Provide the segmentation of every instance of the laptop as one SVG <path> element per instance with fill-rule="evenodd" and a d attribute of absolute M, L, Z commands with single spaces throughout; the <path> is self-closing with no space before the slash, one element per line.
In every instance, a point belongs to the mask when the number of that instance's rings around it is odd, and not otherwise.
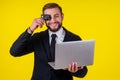
<path fill-rule="evenodd" d="M 67 66 L 73 62 L 77 62 L 78 64 L 78 66 L 86 66 L 91 65 L 93 64 L 94 52 L 95 41 L 93 40 L 85 40 L 81 41 L 72 41 L 68 42 L 56 43 L 55 50 L 55 62 L 49 62 L 47 63 L 55 69 L 63 69 L 67 68 L 69 67 Z"/>

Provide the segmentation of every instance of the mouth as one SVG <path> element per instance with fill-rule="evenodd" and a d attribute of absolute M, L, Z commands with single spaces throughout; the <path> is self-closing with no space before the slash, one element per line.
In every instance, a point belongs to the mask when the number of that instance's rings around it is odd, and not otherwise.
<path fill-rule="evenodd" d="M 48 29 L 49 29 L 54 32 L 58 31 L 60 29 L 61 25 L 59 22 L 53 22 L 55 23 L 50 23 L 47 25 Z"/>
<path fill-rule="evenodd" d="M 58 26 L 59 23 L 57 22 L 53 22 L 55 23 L 50 23 L 50 26 L 53 28 L 59 27 Z"/>

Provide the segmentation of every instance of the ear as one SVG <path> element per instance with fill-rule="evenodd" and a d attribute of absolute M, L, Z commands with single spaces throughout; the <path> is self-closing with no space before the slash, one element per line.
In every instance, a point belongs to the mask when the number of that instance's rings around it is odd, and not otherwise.
<path fill-rule="evenodd" d="M 64 18 L 64 14 L 62 12 L 62 21 Z"/>

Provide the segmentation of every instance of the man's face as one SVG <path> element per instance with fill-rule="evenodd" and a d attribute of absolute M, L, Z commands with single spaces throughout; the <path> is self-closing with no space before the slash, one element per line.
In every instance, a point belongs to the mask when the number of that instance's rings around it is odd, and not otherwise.
<path fill-rule="evenodd" d="M 44 14 L 48 14 L 51 15 L 51 20 L 45 21 L 46 25 L 48 28 L 49 29 L 53 32 L 55 32 L 59 30 L 62 25 L 63 18 L 63 14 L 61 14 L 59 9 L 57 8 L 53 8 L 49 9 L 46 9 L 44 12 Z"/>

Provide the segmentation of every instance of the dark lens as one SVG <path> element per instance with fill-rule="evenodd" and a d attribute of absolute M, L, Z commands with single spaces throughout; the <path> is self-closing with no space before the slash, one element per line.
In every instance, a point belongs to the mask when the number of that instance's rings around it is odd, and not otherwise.
<path fill-rule="evenodd" d="M 46 21 L 51 20 L 51 16 L 48 14 L 42 14 L 42 18 Z"/>

